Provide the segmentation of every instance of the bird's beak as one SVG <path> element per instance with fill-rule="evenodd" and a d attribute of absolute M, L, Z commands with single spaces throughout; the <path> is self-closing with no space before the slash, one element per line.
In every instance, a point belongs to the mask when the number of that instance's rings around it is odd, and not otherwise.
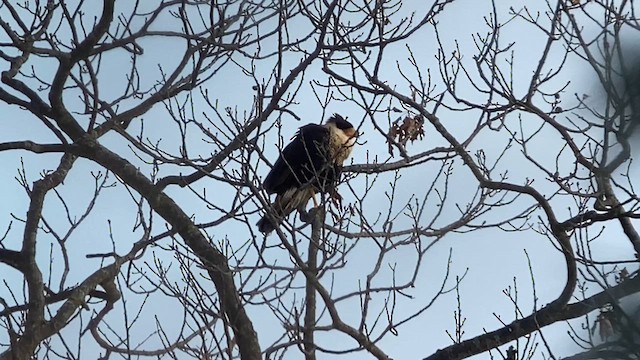
<path fill-rule="evenodd" d="M 352 128 L 344 130 L 345 134 L 350 138 L 356 138 L 358 136 L 358 132 L 355 128 Z"/>

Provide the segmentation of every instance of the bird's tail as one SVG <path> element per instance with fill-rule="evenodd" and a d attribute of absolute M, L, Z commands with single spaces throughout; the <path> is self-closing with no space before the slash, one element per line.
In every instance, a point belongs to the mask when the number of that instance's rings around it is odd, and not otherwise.
<path fill-rule="evenodd" d="M 258 230 L 266 235 L 272 232 L 279 223 L 274 225 L 270 219 L 265 215 L 256 223 Z"/>
<path fill-rule="evenodd" d="M 272 220 L 270 218 L 266 213 L 256 224 L 259 231 L 266 235 L 274 231 L 276 227 L 280 226 L 281 222 L 294 210 L 290 205 L 289 199 L 282 196 L 278 195 L 273 203 L 267 208 L 267 212 L 270 212 Z"/>
<path fill-rule="evenodd" d="M 290 213 L 297 209 L 301 209 L 305 207 L 307 203 L 314 193 L 312 188 L 302 190 L 296 189 L 291 189 L 281 194 L 277 195 L 273 204 L 271 204 L 270 209 L 272 215 L 273 221 L 266 215 L 264 216 L 256 223 L 258 230 L 266 235 L 273 231 Z"/>

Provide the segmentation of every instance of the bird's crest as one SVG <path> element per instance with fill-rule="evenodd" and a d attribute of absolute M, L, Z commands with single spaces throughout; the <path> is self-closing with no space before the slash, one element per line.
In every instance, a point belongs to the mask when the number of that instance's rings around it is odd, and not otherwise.
<path fill-rule="evenodd" d="M 330 123 L 334 123 L 338 129 L 344 130 L 347 129 L 354 128 L 352 124 L 348 121 L 344 119 L 341 115 L 335 113 L 325 122 Z"/>

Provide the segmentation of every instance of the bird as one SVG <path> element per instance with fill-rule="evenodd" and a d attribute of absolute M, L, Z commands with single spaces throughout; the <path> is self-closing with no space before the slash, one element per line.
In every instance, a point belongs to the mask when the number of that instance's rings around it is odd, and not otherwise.
<path fill-rule="evenodd" d="M 271 211 L 272 220 L 266 213 L 257 223 L 258 230 L 266 235 L 273 231 L 294 210 L 304 210 L 309 200 L 313 199 L 317 207 L 317 202 L 315 198 L 315 193 L 327 193 L 339 197 L 335 189 L 340 176 L 344 161 L 349 157 L 356 143 L 357 131 L 351 123 L 338 114 L 334 114 L 328 118 L 324 124 L 308 124 L 300 127 L 291 141 L 281 152 L 277 160 L 262 183 L 262 187 L 269 195 L 276 194 L 275 199 L 267 211 Z"/>

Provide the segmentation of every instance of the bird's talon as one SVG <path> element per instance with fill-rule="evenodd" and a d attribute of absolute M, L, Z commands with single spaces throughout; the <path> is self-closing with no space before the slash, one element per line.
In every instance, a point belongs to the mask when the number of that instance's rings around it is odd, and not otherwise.
<path fill-rule="evenodd" d="M 332 201 L 336 207 L 341 208 L 342 206 L 342 202 L 343 198 L 334 188 L 334 190 L 330 192 L 330 194 Z"/>

